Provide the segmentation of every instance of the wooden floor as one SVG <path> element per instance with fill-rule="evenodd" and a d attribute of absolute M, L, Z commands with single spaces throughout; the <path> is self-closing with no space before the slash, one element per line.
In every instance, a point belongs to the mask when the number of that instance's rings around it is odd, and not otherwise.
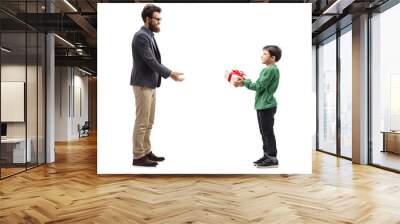
<path fill-rule="evenodd" d="M 400 223 L 400 175 L 369 166 L 352 165 L 350 161 L 336 158 L 319 152 L 313 152 L 313 175 L 238 175 L 216 176 L 142 176 L 132 175 L 98 176 L 96 172 L 96 137 L 89 137 L 79 141 L 56 145 L 56 163 L 40 167 L 0 181 L 0 223 L 173 223 L 211 223 L 215 224 L 238 223 Z"/>
<path fill-rule="evenodd" d="M 9 167 L 5 168 L 4 167 L 2 168 L 1 169 L 1 176 L 2 178 L 5 177 L 21 172 L 26 170 L 25 166 L 24 168 L 7 168 Z"/>
<path fill-rule="evenodd" d="M 26 168 L 24 164 L 18 164 L 18 167 L 2 167 L 1 170 L 1 178 L 5 178 L 9 176 L 14 175 L 18 173 L 26 171 L 28 169 L 32 169 L 38 166 L 36 165 L 38 164 L 34 163 L 28 164 L 30 163 L 28 163 Z"/>
<path fill-rule="evenodd" d="M 400 170 L 400 155 L 398 154 L 393 153 L 389 152 L 383 152 L 376 150 L 373 154 L 373 163 L 379 165 L 386 167 L 388 167 L 396 170 Z"/>

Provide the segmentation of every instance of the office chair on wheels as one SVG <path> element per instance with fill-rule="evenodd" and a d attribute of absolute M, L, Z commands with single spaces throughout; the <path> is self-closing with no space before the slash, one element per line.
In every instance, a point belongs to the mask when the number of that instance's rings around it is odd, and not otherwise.
<path fill-rule="evenodd" d="M 83 137 L 87 137 L 89 134 L 90 124 L 89 126 L 89 121 L 85 121 L 84 125 L 81 128 L 79 124 L 78 126 L 79 136 L 79 138 Z"/>

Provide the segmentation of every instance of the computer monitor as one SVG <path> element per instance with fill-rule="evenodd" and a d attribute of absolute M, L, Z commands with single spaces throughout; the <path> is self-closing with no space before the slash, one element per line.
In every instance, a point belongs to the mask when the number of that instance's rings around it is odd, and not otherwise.
<path fill-rule="evenodd" d="M 5 123 L 1 123 L 1 136 L 3 137 L 7 136 L 7 124 Z"/>

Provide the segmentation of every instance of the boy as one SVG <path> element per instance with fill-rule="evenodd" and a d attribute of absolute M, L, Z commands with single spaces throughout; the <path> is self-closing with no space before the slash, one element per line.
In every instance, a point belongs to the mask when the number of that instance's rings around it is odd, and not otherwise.
<path fill-rule="evenodd" d="M 259 127 L 263 142 L 263 147 L 264 155 L 253 164 L 260 168 L 271 167 L 277 167 L 278 165 L 276 143 L 273 127 L 274 125 L 274 117 L 277 107 L 277 102 L 274 96 L 279 83 L 279 69 L 275 63 L 279 61 L 281 57 L 281 50 L 278 46 L 272 45 L 268 45 L 263 48 L 263 52 L 261 59 L 263 64 L 268 65 L 260 72 L 260 76 L 255 83 L 248 79 L 240 79 L 234 82 L 235 87 L 244 86 L 249 89 L 256 91 L 255 108 L 257 111 L 257 115 Z"/>

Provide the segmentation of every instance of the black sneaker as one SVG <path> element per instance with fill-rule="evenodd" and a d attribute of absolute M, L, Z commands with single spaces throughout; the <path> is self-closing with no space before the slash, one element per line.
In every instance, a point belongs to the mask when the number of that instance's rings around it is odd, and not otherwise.
<path fill-rule="evenodd" d="M 159 157 L 155 155 L 151 152 L 146 155 L 147 159 L 151 160 L 152 161 L 161 162 L 165 160 L 165 158 L 163 157 Z"/>
<path fill-rule="evenodd" d="M 159 164 L 156 162 L 148 159 L 147 156 L 143 156 L 143 157 L 137 159 L 133 159 L 132 165 L 136 166 L 153 167 L 157 166 Z"/>
<path fill-rule="evenodd" d="M 272 158 L 266 157 L 265 159 L 258 163 L 256 165 L 257 168 L 277 168 L 279 164 L 278 160 L 276 158 Z"/>
<path fill-rule="evenodd" d="M 261 162 L 267 157 L 264 156 L 262 157 L 256 161 L 252 163 L 255 165 L 256 165 Z"/>

